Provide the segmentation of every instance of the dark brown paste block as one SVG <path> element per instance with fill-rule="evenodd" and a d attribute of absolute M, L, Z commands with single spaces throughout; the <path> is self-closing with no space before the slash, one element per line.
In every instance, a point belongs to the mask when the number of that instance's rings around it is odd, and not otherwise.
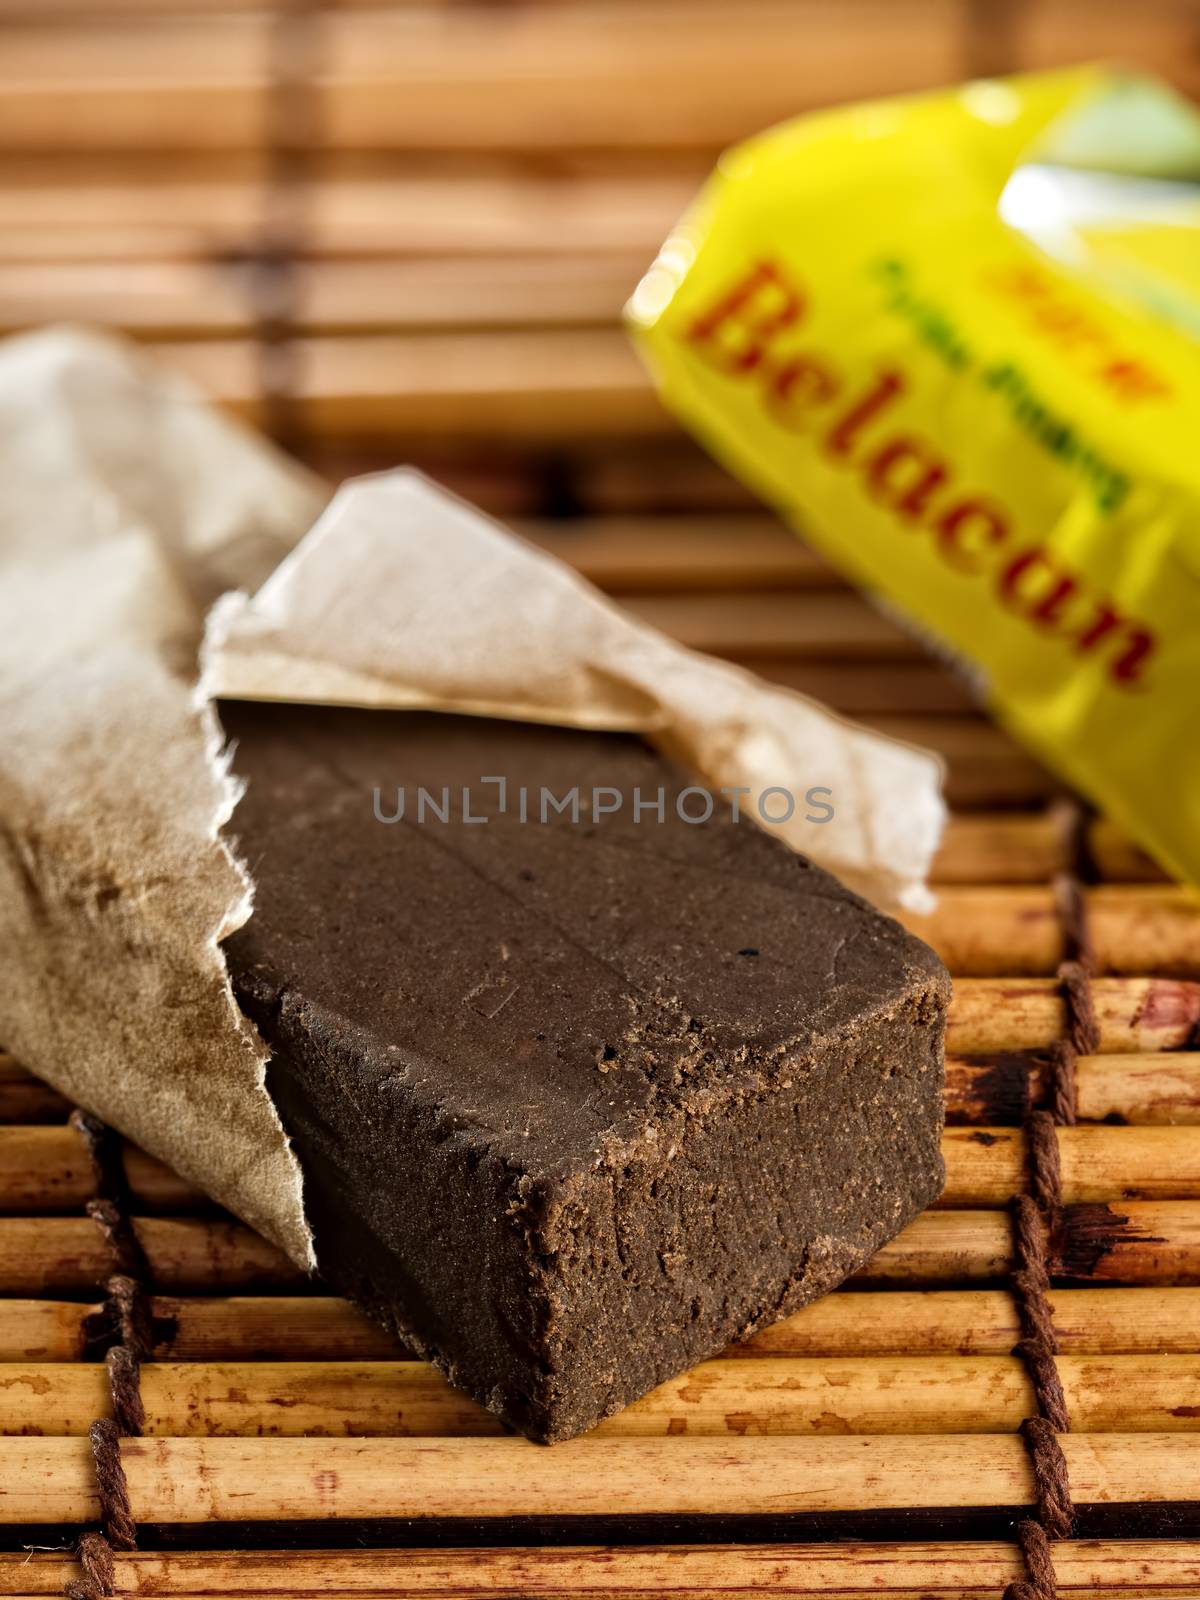
<path fill-rule="evenodd" d="M 839 1284 L 940 1192 L 944 1015 L 950 983 L 934 953 L 826 874 L 723 807 L 703 826 L 679 822 L 672 797 L 689 780 L 636 739 L 435 715 L 228 705 L 221 711 L 248 789 L 231 825 L 258 884 L 254 917 L 226 946 L 237 994 L 274 1051 L 268 1082 L 301 1160 L 322 1273 L 492 1410 L 538 1441 L 569 1438 L 669 1377 Z M 542 785 L 560 796 L 579 785 L 582 816 L 519 821 L 519 786 L 534 818 Z M 451 791 L 451 821 L 415 817 L 418 788 Z M 666 786 L 666 821 L 633 816 L 633 789 L 650 799 Z M 592 786 L 622 791 L 621 811 L 590 820 Z M 461 786 L 486 824 L 462 821 Z M 406 818 L 391 825 L 376 818 L 390 815 L 403 786 Z"/>

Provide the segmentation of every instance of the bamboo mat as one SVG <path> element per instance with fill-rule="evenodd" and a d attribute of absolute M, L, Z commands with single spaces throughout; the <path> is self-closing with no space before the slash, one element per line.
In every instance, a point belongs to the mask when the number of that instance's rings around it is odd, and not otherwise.
<path fill-rule="evenodd" d="M 954 815 L 938 862 L 939 910 L 913 925 L 942 950 L 956 977 L 947 1058 L 947 1193 L 846 1287 L 625 1410 L 585 1439 L 547 1451 L 501 1435 L 492 1419 L 157 1163 L 82 1123 L 56 1093 L 0 1054 L 0 1595 L 354 1595 L 706 1600 L 772 1589 L 788 1595 L 1009 1597 L 1200 1595 L 1200 910 L 981 714 L 962 680 L 848 588 L 683 437 L 660 409 L 618 326 L 621 302 L 724 144 L 818 105 L 1108 55 L 1200 90 L 1195 5 L 1180 0 L 803 0 L 525 0 L 525 4 L 350 0 L 9 0 L 0 11 L 0 331 L 67 317 L 125 330 L 332 478 L 410 459 L 551 549 L 657 627 L 944 755 Z M 100 1466 L 110 1548 L 77 1533 L 98 1528 Z"/>
<path fill-rule="evenodd" d="M 503 1435 L 495 1420 L 157 1162 L 97 1131 L 9 1057 L 0 1060 L 0 1527 L 0 1594 L 174 1594 L 564 1595 L 705 1597 L 771 1587 L 787 1594 L 994 1596 L 1040 1572 L 1039 1594 L 1102 1595 L 1200 1595 L 1200 908 L 1112 829 L 1063 798 L 1000 810 L 977 781 L 984 808 L 956 812 L 937 863 L 938 910 L 908 920 L 944 954 L 956 977 L 947 1042 L 946 1193 L 842 1290 L 656 1391 L 578 1441 L 546 1450 Z M 638 516 L 525 521 L 523 530 L 645 614 L 705 640 L 741 641 L 756 597 L 789 602 L 771 639 L 771 661 L 810 665 L 805 602 L 849 600 L 821 562 L 765 517 Z M 821 661 L 826 687 L 890 695 L 902 663 L 944 707 L 925 722 L 964 722 L 947 669 L 889 645 L 878 655 L 868 641 Z M 73 1537 L 103 1510 L 116 1561 L 110 1575 L 95 1539 L 72 1560 Z M 96 1488 L 116 1458 L 123 1472 L 129 1521 Z"/>

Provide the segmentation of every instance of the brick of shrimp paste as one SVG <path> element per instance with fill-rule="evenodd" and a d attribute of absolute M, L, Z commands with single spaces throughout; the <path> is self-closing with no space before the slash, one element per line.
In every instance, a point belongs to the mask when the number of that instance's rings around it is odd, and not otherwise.
<path fill-rule="evenodd" d="M 945 969 L 924 943 L 722 802 L 707 823 L 682 822 L 674 801 L 690 777 L 636 738 L 445 715 L 225 703 L 221 712 L 246 789 L 230 829 L 257 882 L 254 915 L 225 945 L 237 997 L 273 1051 L 267 1082 L 299 1158 L 321 1274 L 512 1427 L 541 1442 L 573 1437 L 675 1374 L 836 1287 L 940 1193 Z M 538 808 L 542 786 L 559 798 L 578 786 L 581 817 Z M 417 804 L 422 786 L 439 810 L 450 788 L 450 821 Z"/>

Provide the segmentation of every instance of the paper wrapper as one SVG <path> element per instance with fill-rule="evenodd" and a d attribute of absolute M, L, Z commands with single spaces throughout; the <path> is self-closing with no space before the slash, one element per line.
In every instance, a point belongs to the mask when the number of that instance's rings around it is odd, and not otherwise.
<path fill-rule="evenodd" d="M 197 1183 L 305 1266 L 313 1264 L 299 1169 L 264 1084 L 265 1048 L 234 1002 L 219 942 L 251 915 L 253 884 L 220 835 L 237 802 L 208 696 L 444 710 L 640 732 L 694 768 L 701 784 L 748 789 L 747 810 L 765 787 L 831 789 L 836 820 L 819 826 L 797 819 L 775 831 L 879 901 L 917 904 L 944 817 L 935 758 L 840 721 L 801 697 L 678 646 L 624 614 L 563 566 L 410 471 L 362 479 L 342 490 L 303 539 L 327 498 L 323 487 L 206 406 L 193 391 L 114 343 L 81 333 L 51 333 L 11 341 L 0 354 L 0 533 L 5 619 L 1 641 L 5 766 L 0 786 L 0 927 L 5 945 L 0 1040 L 29 1067 Z M 202 694 L 195 686 L 197 648 L 207 607 L 229 588 L 210 618 Z"/>

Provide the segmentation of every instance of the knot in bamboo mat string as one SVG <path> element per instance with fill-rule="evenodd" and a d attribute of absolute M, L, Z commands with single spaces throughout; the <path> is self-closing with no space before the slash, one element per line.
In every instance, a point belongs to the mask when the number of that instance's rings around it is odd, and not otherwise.
<path fill-rule="evenodd" d="M 68 1600 L 93 1600 L 93 1596 L 112 1596 L 115 1591 L 115 1575 L 112 1549 L 105 1537 L 97 1532 L 86 1532 L 79 1538 L 76 1553 L 84 1571 L 84 1579 L 69 1579 L 63 1587 Z"/>
<path fill-rule="evenodd" d="M 129 1217 L 130 1197 L 119 1136 L 98 1119 L 76 1108 L 68 1121 L 80 1136 L 90 1159 L 96 1195 L 85 1207 L 107 1244 L 116 1271 L 107 1283 L 107 1316 L 116 1339 L 105 1355 L 113 1418 L 93 1421 L 88 1434 L 93 1458 L 102 1531 L 82 1534 L 76 1551 L 85 1576 L 68 1580 L 63 1589 L 69 1600 L 100 1600 L 115 1593 L 113 1551 L 136 1549 L 137 1531 L 120 1454 L 120 1437 L 140 1436 L 146 1420 L 140 1390 L 140 1364 L 151 1352 L 153 1341 L 152 1320 L 144 1286 L 150 1279 L 150 1265 Z"/>
<path fill-rule="evenodd" d="M 1059 877 L 1053 885 L 1065 952 L 1058 974 L 1065 1012 L 1063 1036 L 1051 1050 L 1044 1107 L 1030 1107 L 1024 1121 L 1028 1167 L 1028 1192 L 1017 1197 L 1012 1207 L 1013 1261 L 1011 1280 L 1022 1336 L 1016 1347 L 1030 1377 L 1038 1414 L 1023 1420 L 1020 1431 L 1030 1457 L 1035 1484 L 1037 1517 L 1020 1522 L 1017 1532 L 1028 1577 L 1007 1586 L 1003 1600 L 1054 1600 L 1058 1592 L 1049 1541 L 1071 1537 L 1074 1519 L 1067 1464 L 1056 1435 L 1070 1431 L 1070 1417 L 1056 1359 L 1059 1349 L 1050 1302 L 1049 1243 L 1062 1207 L 1061 1159 L 1056 1127 L 1076 1122 L 1075 1072 L 1078 1055 L 1096 1052 L 1098 1037 L 1090 986 L 1094 957 L 1080 875 L 1088 871 L 1081 844 L 1086 834 L 1077 808 L 1072 808 L 1069 834 L 1076 871 Z"/>
<path fill-rule="evenodd" d="M 1029 1578 L 1010 1584 L 1005 1591 L 1005 1600 L 1042 1600 L 1046 1596 L 1053 1596 L 1057 1594 L 1054 1566 L 1047 1535 L 1039 1523 L 1027 1520 L 1019 1524 L 1017 1533 Z"/>

